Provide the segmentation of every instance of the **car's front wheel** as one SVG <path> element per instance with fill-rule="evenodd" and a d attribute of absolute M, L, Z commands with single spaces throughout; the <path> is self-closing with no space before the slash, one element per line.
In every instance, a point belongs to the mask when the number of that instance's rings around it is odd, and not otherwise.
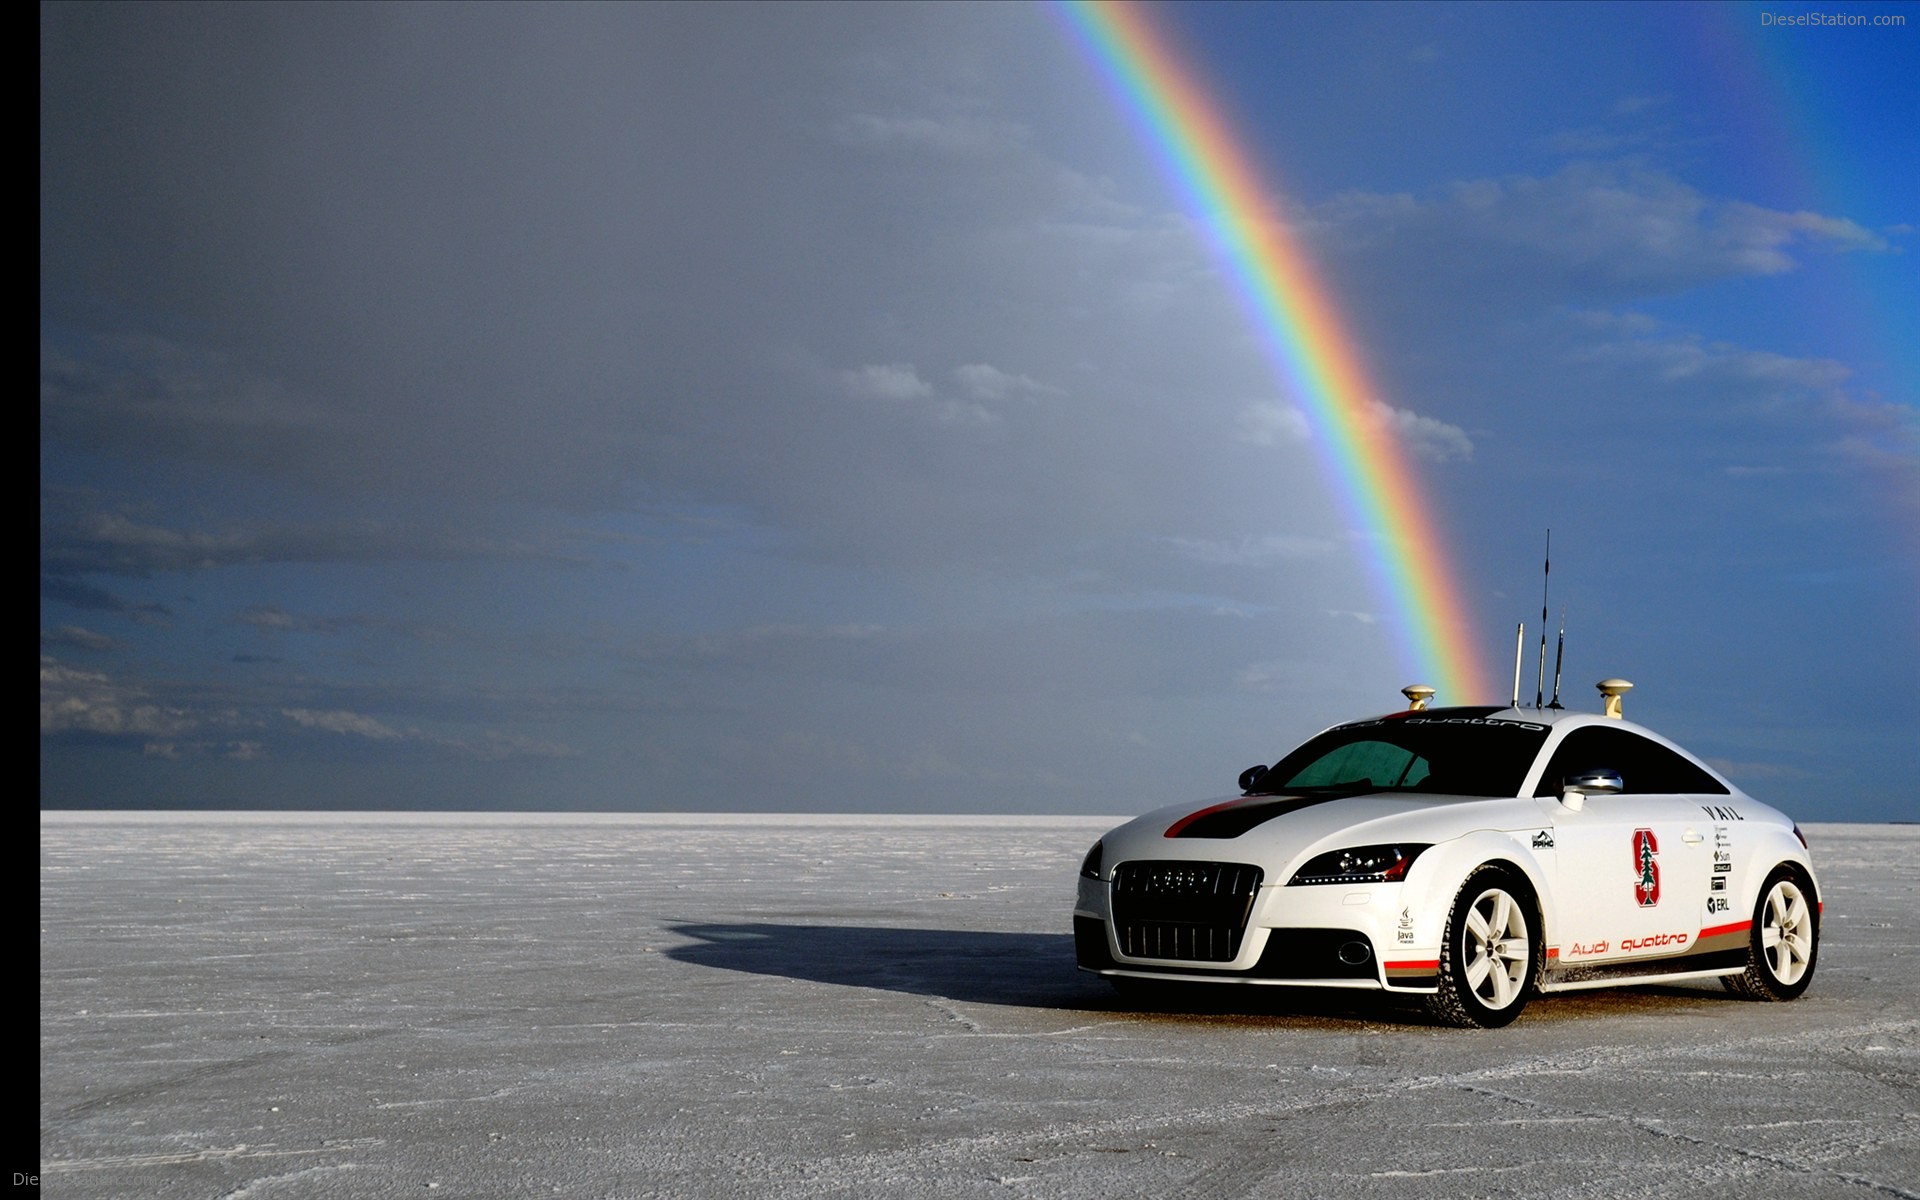
<path fill-rule="evenodd" d="M 1771 1001 L 1791 1000 L 1802 994 L 1810 983 L 1816 966 L 1819 912 L 1810 881 L 1800 869 L 1790 864 L 1782 864 L 1769 875 L 1758 898 L 1751 925 L 1747 966 L 1743 973 L 1722 978 L 1729 991 L 1749 999 Z"/>
<path fill-rule="evenodd" d="M 1511 872 L 1490 866 L 1472 872 L 1458 893 L 1448 920 L 1438 965 L 1439 989 L 1428 1001 L 1429 1012 L 1445 1023 L 1462 1027 L 1496 1028 L 1514 1022 L 1526 1004 L 1534 981 L 1538 937 L 1533 921 L 1530 892 Z"/>

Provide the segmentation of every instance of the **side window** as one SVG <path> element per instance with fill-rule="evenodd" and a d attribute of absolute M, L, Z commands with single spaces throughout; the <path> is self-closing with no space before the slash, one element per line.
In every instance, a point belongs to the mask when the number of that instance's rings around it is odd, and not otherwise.
<path fill-rule="evenodd" d="M 1580 772 L 1603 767 L 1620 773 L 1626 794 L 1727 794 L 1727 789 L 1702 769 L 1678 753 L 1627 730 L 1590 725 L 1573 731 L 1557 748 L 1536 788 L 1535 796 L 1557 796 L 1561 779 Z"/>

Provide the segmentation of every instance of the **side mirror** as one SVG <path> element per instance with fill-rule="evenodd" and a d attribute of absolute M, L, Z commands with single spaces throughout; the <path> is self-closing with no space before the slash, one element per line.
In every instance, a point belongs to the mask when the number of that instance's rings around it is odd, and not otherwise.
<path fill-rule="evenodd" d="M 1586 796 L 1618 794 L 1624 791 L 1623 777 L 1616 771 L 1602 768 L 1584 771 L 1565 777 L 1561 782 L 1561 802 L 1572 811 L 1581 811 Z"/>
<path fill-rule="evenodd" d="M 1241 773 L 1238 779 L 1239 786 L 1243 792 L 1251 792 L 1261 783 L 1268 772 L 1268 767 L 1264 765 L 1257 765 L 1247 769 Z"/>

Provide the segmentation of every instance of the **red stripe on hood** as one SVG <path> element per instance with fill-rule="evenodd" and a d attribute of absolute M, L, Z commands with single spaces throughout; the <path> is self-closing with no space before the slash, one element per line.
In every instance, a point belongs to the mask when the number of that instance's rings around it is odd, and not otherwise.
<path fill-rule="evenodd" d="M 1195 822 L 1212 814 L 1235 807 L 1254 799 L 1264 799 L 1264 797 L 1239 797 L 1198 810 L 1178 820 L 1166 830 L 1163 836 L 1171 838 L 1179 836 L 1182 831 Z"/>

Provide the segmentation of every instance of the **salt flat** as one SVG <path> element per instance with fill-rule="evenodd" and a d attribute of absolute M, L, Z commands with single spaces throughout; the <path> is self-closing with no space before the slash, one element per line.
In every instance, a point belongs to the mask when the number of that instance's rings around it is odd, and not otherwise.
<path fill-rule="evenodd" d="M 1737 1001 L 1712 984 L 1591 992 L 1537 1000 L 1517 1025 L 1499 1031 L 1450 1031 L 1377 1001 L 1242 989 L 1204 1012 L 1131 1012 L 1102 982 L 1074 971 L 1068 927 L 1077 862 L 1110 819 L 633 815 L 43 813 L 41 822 L 40 1171 L 47 1196 L 164 1198 L 901 1196 L 1736 1197 L 1920 1196 L 1920 826 L 1809 826 L 1828 906 L 1817 979 L 1804 1000 L 1777 1006 Z"/>

